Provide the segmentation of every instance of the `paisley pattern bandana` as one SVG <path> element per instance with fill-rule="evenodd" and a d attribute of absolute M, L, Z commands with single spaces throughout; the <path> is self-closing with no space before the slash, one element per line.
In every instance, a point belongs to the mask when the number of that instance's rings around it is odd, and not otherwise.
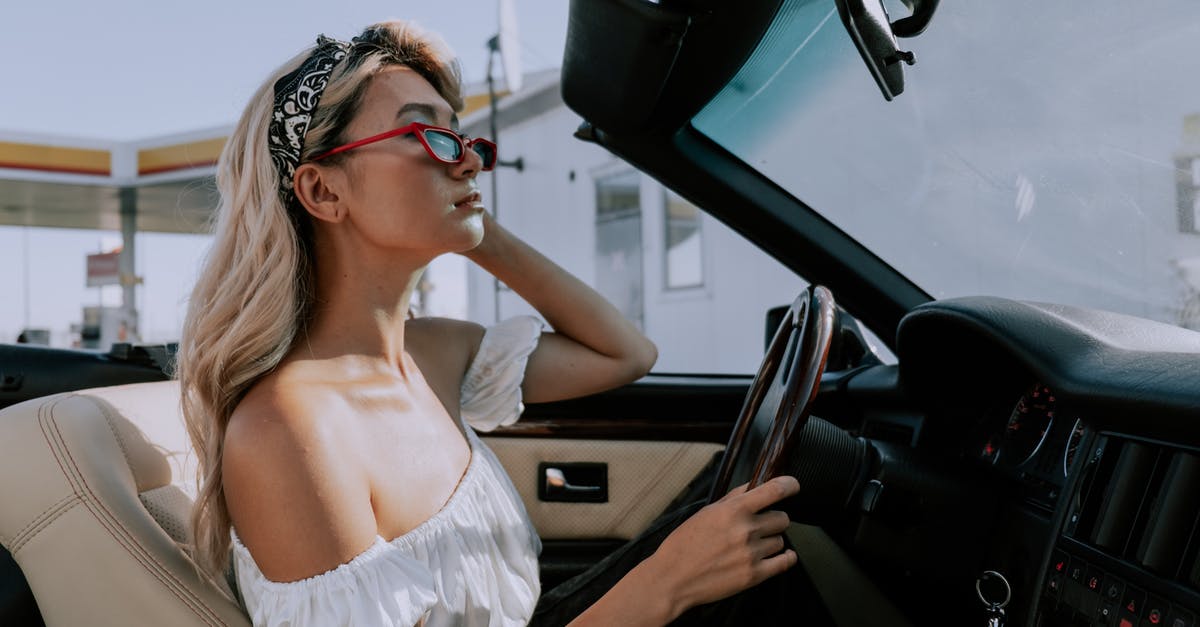
<path fill-rule="evenodd" d="M 290 205 L 294 197 L 293 182 L 295 170 L 299 166 L 304 139 L 312 116 L 327 85 L 331 71 L 350 51 L 352 45 L 321 35 L 313 52 L 297 69 L 280 78 L 274 85 L 274 107 L 268 130 L 268 136 L 270 153 L 279 177 L 279 192 L 286 207 Z"/>

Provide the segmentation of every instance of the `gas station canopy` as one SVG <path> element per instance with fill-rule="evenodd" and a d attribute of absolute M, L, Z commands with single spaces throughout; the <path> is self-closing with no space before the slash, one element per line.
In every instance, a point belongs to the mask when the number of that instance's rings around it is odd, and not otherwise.
<path fill-rule="evenodd" d="M 108 143 L 52 137 L 13 137 L 0 134 L 0 225 L 122 230 L 122 208 L 136 212 L 136 230 L 175 233 L 204 233 L 218 200 L 214 180 L 215 163 L 226 140 L 226 128 L 132 143 Z"/>

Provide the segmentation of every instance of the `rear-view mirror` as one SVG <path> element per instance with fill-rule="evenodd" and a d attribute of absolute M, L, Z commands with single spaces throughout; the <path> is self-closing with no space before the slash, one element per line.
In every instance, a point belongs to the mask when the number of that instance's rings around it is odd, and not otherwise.
<path fill-rule="evenodd" d="M 890 101 L 904 90 L 903 64 L 913 65 L 915 59 L 913 53 L 899 49 L 896 38 L 898 34 L 902 36 L 916 36 L 927 26 L 938 0 L 906 0 L 905 4 L 913 8 L 913 15 L 899 20 L 893 25 L 881 0 L 835 0 L 842 22 L 886 100 Z"/>

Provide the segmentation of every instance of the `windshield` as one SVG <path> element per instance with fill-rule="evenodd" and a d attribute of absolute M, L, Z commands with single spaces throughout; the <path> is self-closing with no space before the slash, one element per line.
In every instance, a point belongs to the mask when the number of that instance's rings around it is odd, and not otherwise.
<path fill-rule="evenodd" d="M 886 103 L 851 42 L 831 0 L 797 0 L 786 2 L 766 38 L 736 77 L 693 121 L 695 127 L 827 218 L 937 298 L 984 294 L 1102 308 L 1200 329 L 1200 199 L 1200 54 L 1200 2 L 1169 0 L 1149 4 L 1102 0 L 1084 5 L 1026 0 L 997 3 L 942 3 L 925 34 L 899 42 L 901 49 L 914 51 L 917 64 L 905 68 L 906 88 L 894 101 Z"/>

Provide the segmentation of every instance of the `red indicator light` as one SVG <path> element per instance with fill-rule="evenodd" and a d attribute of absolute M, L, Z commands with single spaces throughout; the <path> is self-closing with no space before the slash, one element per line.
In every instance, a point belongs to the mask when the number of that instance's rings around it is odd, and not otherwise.
<path fill-rule="evenodd" d="M 1065 568 L 1065 563 L 1064 561 L 1060 561 L 1056 563 L 1055 567 L 1055 571 L 1058 572 L 1063 572 Z"/>
<path fill-rule="evenodd" d="M 1161 620 L 1161 613 L 1156 609 L 1149 611 L 1148 619 L 1151 624 L 1155 625 L 1160 624 Z"/>
<path fill-rule="evenodd" d="M 1137 613 L 1135 601 L 1134 600 L 1130 600 L 1126 607 L 1126 609 L 1130 612 L 1135 614 Z"/>
<path fill-rule="evenodd" d="M 1093 577 L 1089 579 L 1088 584 L 1089 589 L 1094 590 L 1098 588 L 1099 581 L 1097 577 Z"/>
<path fill-rule="evenodd" d="M 1129 620 L 1125 618 L 1121 618 L 1119 622 L 1119 627 L 1134 627 L 1132 622 Z"/>

